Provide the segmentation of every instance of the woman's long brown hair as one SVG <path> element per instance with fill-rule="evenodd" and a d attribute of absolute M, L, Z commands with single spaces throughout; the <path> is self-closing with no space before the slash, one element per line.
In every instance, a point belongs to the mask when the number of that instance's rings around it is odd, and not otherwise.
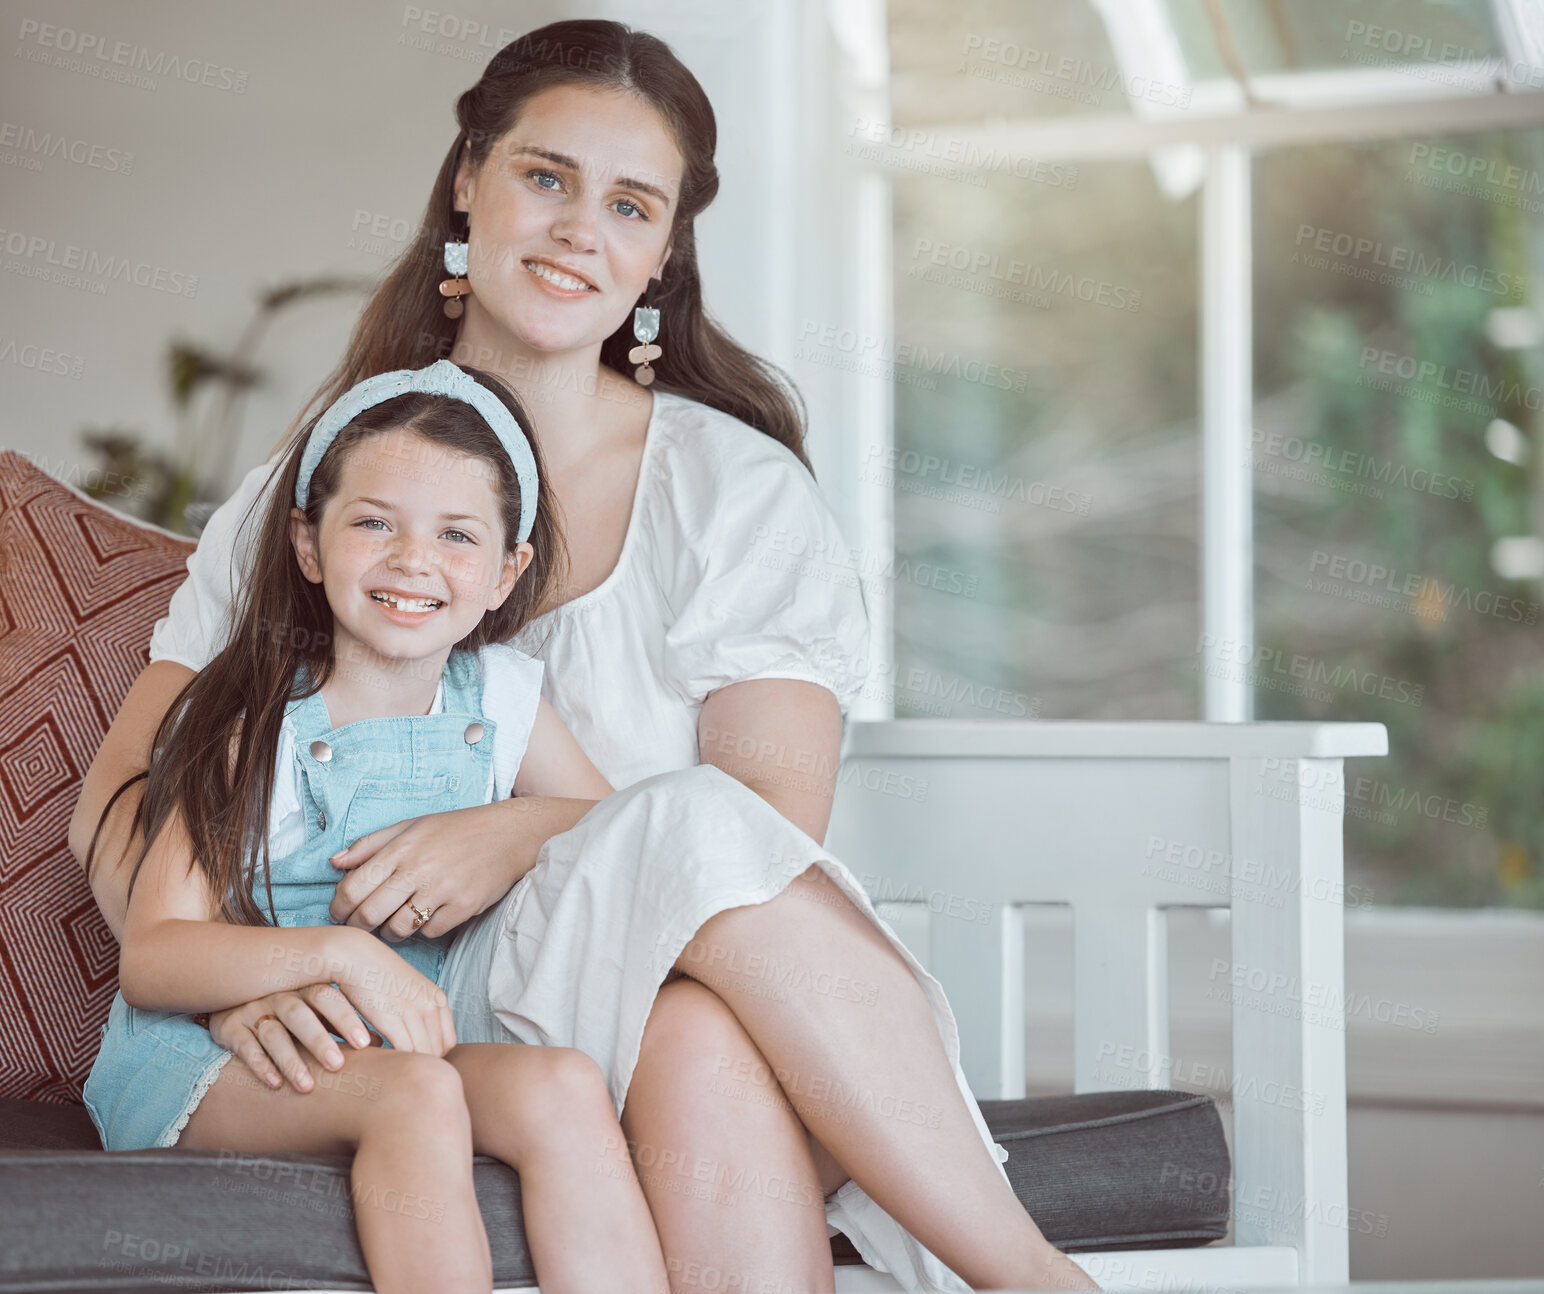
<path fill-rule="evenodd" d="M 454 211 L 454 180 L 465 147 L 474 166 L 481 166 L 495 143 L 512 128 L 528 99 L 554 85 L 577 84 L 638 95 L 667 122 L 685 164 L 672 229 L 670 258 L 643 303 L 661 308 L 661 358 L 654 363 L 657 384 L 730 414 L 786 445 L 809 468 L 804 448 L 805 410 L 794 386 L 780 369 L 743 349 L 704 311 L 693 222 L 717 195 L 716 120 L 703 88 L 663 41 L 615 21 L 572 20 L 553 23 L 517 38 L 491 59 L 478 82 L 456 101 L 457 133 L 438 172 L 415 241 L 399 258 L 363 310 L 340 365 L 306 405 L 324 407 L 360 380 L 381 371 L 419 367 L 450 356 L 459 325 L 444 316 L 438 285 L 444 278 L 443 245 L 462 236 L 462 216 Z M 630 314 L 601 347 L 601 363 L 621 374 L 632 373 L 626 354 L 634 345 Z"/>
<path fill-rule="evenodd" d="M 292 546 L 289 521 L 302 454 L 318 412 L 278 466 L 254 546 L 253 564 L 238 599 L 228 645 L 176 696 L 156 731 L 148 769 L 119 786 L 103 810 L 85 860 L 88 879 L 103 825 L 119 797 L 142 779 L 146 784 L 129 832 L 145 832 L 129 881 L 130 894 L 149 849 L 174 812 L 179 812 L 191 843 L 194 865 L 203 870 L 225 922 L 258 925 L 274 922 L 267 836 L 282 719 L 288 704 L 320 690 L 335 670 L 333 615 L 322 587 L 304 578 Z M 306 516 L 315 526 L 338 487 L 344 462 L 359 446 L 393 429 L 409 429 L 436 449 L 474 456 L 488 463 L 499 500 L 506 553 L 516 545 L 520 514 L 520 487 L 508 453 L 473 405 L 451 397 L 409 391 L 368 408 L 342 429 L 323 455 L 310 481 Z M 530 540 L 535 555 L 503 605 L 488 612 L 456 648 L 472 650 L 508 639 L 533 617 L 558 580 L 564 558 L 562 531 L 535 439 L 529 436 L 538 471 L 537 512 Z M 462 369 L 496 394 L 522 428 L 531 427 L 523 407 L 501 378 L 474 368 Z M 269 903 L 266 919 L 254 896 L 254 880 L 260 878 Z"/>

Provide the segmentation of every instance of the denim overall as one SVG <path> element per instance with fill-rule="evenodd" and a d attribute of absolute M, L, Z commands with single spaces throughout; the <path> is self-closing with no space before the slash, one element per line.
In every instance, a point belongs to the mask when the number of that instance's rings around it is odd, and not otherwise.
<path fill-rule="evenodd" d="M 328 910 L 342 873 L 329 862 L 329 856 L 367 834 L 405 819 L 487 803 L 496 724 L 482 713 L 482 675 L 475 653 L 453 649 L 442 677 L 442 713 L 364 719 L 333 729 L 319 691 L 290 705 L 295 730 L 294 758 L 300 770 L 305 842 L 283 857 L 269 860 L 274 913 L 279 928 L 333 924 Z M 108 1151 L 171 1146 L 231 1054 L 187 1014 L 128 1007 L 120 991 L 113 999 L 98 1056 L 84 1088 L 84 1102 Z M 391 946 L 418 971 L 438 983 L 452 935 L 430 938 L 417 933 Z M 260 874 L 252 887 L 260 911 L 270 912 Z"/>

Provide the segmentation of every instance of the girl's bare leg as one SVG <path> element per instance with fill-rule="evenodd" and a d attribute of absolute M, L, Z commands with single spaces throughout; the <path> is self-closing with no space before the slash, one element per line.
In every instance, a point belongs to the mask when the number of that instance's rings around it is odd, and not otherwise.
<path fill-rule="evenodd" d="M 380 1294 L 441 1289 L 492 1291 L 491 1256 L 473 1187 L 471 1127 L 459 1074 L 445 1059 L 390 1049 L 344 1049 L 344 1068 L 330 1073 L 306 1057 L 315 1085 L 309 1093 L 268 1089 L 238 1060 L 228 1061 L 184 1128 L 177 1145 L 258 1154 L 355 1152 L 351 1176 L 354 1216 L 371 1281 Z"/>
<path fill-rule="evenodd" d="M 721 996 L 770 1063 L 791 1104 L 814 1136 L 873 1199 L 972 1287 L 1098 1289 L 1086 1274 L 1046 1240 L 1006 1182 L 978 1132 L 963 1099 L 920 984 L 883 935 L 817 867 L 811 867 L 780 895 L 765 903 L 726 910 L 709 919 L 674 964 Z"/>
<path fill-rule="evenodd" d="M 808 1134 L 776 1084 L 757 1086 L 734 1076 L 766 1069 L 764 1058 L 721 998 L 692 979 L 681 978 L 662 986 L 647 1022 L 621 1120 L 664 1246 L 672 1288 L 680 1294 L 700 1294 L 705 1289 L 821 1293 L 835 1288 L 821 1186 L 812 1159 Z"/>
<path fill-rule="evenodd" d="M 501 1159 L 519 1171 L 526 1233 L 543 1294 L 585 1294 L 599 1290 L 624 1290 L 647 1294 L 665 1294 L 668 1288 L 659 1236 L 639 1186 L 605 1079 L 593 1059 L 575 1049 L 490 1043 L 456 1045 L 445 1056 L 462 1076 L 475 1150 Z"/>

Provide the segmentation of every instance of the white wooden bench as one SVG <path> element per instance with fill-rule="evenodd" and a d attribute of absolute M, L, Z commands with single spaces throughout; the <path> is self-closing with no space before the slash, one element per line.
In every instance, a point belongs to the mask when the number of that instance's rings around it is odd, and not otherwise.
<path fill-rule="evenodd" d="M 851 724 L 828 844 L 868 888 L 902 939 L 943 984 L 959 1021 L 964 1072 L 979 1099 L 1025 1096 L 1023 904 L 1069 904 L 1074 928 L 1074 1091 L 1110 1090 L 1109 1056 L 1135 1058 L 1135 1086 L 1165 1087 L 1168 1034 L 1166 907 L 1231 908 L 1231 963 L 1213 967 L 1214 986 L 1232 999 L 1233 1198 L 1236 1202 L 1233 1245 L 1073 1256 L 1105 1289 L 1215 1289 L 1346 1283 L 1348 1268 L 1342 825 L 1347 786 L 1344 758 L 1388 753 L 1382 724 L 1020 722 L 905 720 Z M 879 1273 L 862 1267 L 837 1269 L 838 1291 L 899 1289 Z"/>
<path fill-rule="evenodd" d="M 1231 959 L 1215 987 L 1237 996 L 1232 1005 L 1233 1199 L 1250 1203 L 1235 1215 L 1233 1245 L 1072 1255 L 1107 1290 L 1222 1290 L 1348 1282 L 1342 831 L 1347 782 L 1343 759 L 1388 753 L 1382 724 L 1144 722 L 1140 723 L 901 720 L 850 724 L 828 845 L 863 881 L 899 935 L 945 987 L 959 1023 L 964 1071 L 978 1099 L 1025 1095 L 1022 906 L 1068 904 L 1074 923 L 1074 1091 L 1109 1090 L 1109 1056 L 1134 1056 L 1138 1085 L 1163 1087 L 1168 1053 L 1166 907 L 1231 908 Z M 835 1271 L 840 1294 L 898 1290 L 896 1281 L 864 1265 Z M 1287 1092 L 1325 1097 L 1322 1104 L 1283 1097 Z"/>

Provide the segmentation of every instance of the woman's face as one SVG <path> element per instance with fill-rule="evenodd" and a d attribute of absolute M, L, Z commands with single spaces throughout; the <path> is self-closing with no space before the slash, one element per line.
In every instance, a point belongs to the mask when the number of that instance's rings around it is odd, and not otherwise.
<path fill-rule="evenodd" d="M 480 330 L 479 311 L 493 327 L 536 351 L 562 352 L 600 344 L 627 319 L 651 277 L 659 276 L 669 253 L 669 236 L 679 197 L 683 160 L 663 119 L 648 103 L 635 95 L 560 84 L 529 99 L 512 128 L 497 140 L 476 172 L 464 161 L 456 182 L 456 208 L 469 213 L 469 278 L 473 294 L 462 327 Z M 478 337 L 479 344 L 497 344 L 496 338 Z"/>

